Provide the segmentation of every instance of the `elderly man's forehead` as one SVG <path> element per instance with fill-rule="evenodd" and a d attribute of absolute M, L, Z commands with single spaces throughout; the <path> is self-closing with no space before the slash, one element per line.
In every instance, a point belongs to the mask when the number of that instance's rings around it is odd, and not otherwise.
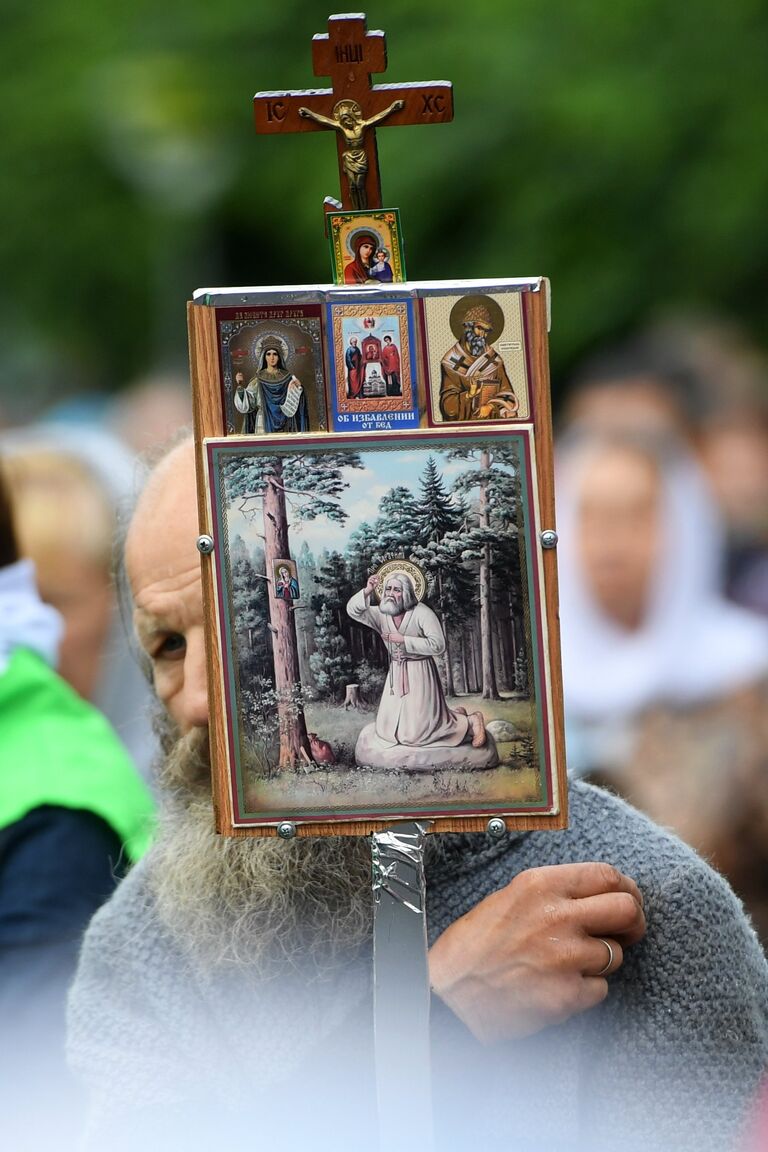
<path fill-rule="evenodd" d="M 199 554 L 196 547 L 198 528 L 194 446 L 191 440 L 182 443 L 162 460 L 150 477 L 138 503 L 127 533 L 125 553 L 127 574 L 134 590 L 148 578 L 171 577 L 175 572 L 193 569 L 199 572 Z"/>

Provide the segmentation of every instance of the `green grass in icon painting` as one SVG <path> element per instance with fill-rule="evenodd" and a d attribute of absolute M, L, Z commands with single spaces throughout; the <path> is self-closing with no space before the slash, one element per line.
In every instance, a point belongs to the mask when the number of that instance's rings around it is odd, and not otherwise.
<path fill-rule="evenodd" d="M 448 697 L 448 707 L 462 706 L 469 712 L 481 709 L 487 722 L 497 719 L 508 721 L 515 729 L 515 739 L 496 742 L 501 762 L 498 768 L 478 771 L 449 768 L 423 772 L 365 769 L 354 764 L 354 747 L 361 728 L 375 719 L 375 707 L 357 710 L 316 702 L 306 706 L 307 728 L 331 744 L 337 763 L 267 771 L 251 758 L 251 770 L 247 772 L 246 805 L 248 812 L 268 812 L 291 807 L 295 812 L 338 809 L 381 810 L 425 806 L 461 810 L 476 805 L 522 805 L 540 800 L 540 778 L 534 750 L 532 708 L 529 699 L 508 697 L 498 701 L 481 700 L 479 696 Z"/>

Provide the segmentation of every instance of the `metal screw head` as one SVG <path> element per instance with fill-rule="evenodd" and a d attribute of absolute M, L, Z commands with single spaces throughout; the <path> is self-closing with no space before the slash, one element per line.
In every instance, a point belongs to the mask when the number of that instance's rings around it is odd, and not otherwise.
<path fill-rule="evenodd" d="M 558 535 L 556 531 L 552 530 L 544 530 L 541 534 L 540 538 L 543 549 L 552 549 L 556 547 L 558 542 Z"/>
<path fill-rule="evenodd" d="M 505 821 L 502 818 L 496 817 L 489 819 L 487 827 L 487 834 L 494 839 L 499 839 L 504 836 L 507 830 Z"/>
<path fill-rule="evenodd" d="M 214 551 L 214 540 L 209 534 L 202 534 L 197 538 L 196 545 L 200 553 L 206 556 Z"/>
<path fill-rule="evenodd" d="M 285 840 L 292 839 L 296 834 L 296 827 L 292 822 L 284 821 L 277 825 L 277 836 Z"/>

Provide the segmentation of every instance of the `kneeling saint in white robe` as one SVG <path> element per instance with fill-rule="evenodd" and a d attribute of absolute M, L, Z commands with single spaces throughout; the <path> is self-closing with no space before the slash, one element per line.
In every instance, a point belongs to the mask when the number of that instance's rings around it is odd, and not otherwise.
<path fill-rule="evenodd" d="M 393 573 L 387 578 L 380 606 L 370 604 L 376 578 L 371 578 L 365 588 L 354 595 L 347 604 L 347 612 L 352 619 L 377 631 L 386 644 L 390 659 L 390 666 L 380 701 L 375 727 L 377 737 L 386 744 L 414 747 L 433 746 L 454 747 L 473 739 L 473 728 L 467 715 L 462 711 L 448 709 L 435 660 L 445 652 L 445 636 L 439 619 L 427 605 L 418 602 L 409 576 L 404 573 Z"/>

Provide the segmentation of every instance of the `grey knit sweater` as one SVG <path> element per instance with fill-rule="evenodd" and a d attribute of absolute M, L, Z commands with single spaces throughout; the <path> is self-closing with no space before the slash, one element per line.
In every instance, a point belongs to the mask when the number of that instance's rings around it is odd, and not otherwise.
<path fill-rule="evenodd" d="M 610 795 L 587 785 L 572 785 L 569 830 L 518 834 L 492 844 L 484 835 L 430 838 L 427 861 L 429 930 L 432 939 L 487 895 L 529 867 L 604 859 L 634 877 L 644 894 L 649 931 L 610 980 L 610 996 L 600 1007 L 527 1039 L 483 1049 L 439 1001 L 433 1008 L 433 1072 L 437 1141 L 439 1151 L 477 1147 L 543 1152 L 722 1151 L 739 1148 L 746 1113 L 768 1060 L 768 967 L 755 935 L 727 884 L 683 844 Z M 89 927 L 70 1003 L 71 1062 L 92 1090 L 88 1148 L 188 1151 L 242 1141 L 247 1148 L 375 1149 L 369 964 L 356 961 L 323 981 L 307 982 L 298 971 L 261 986 L 244 970 L 203 977 L 158 921 L 147 881 L 152 855 L 135 868 Z"/>

